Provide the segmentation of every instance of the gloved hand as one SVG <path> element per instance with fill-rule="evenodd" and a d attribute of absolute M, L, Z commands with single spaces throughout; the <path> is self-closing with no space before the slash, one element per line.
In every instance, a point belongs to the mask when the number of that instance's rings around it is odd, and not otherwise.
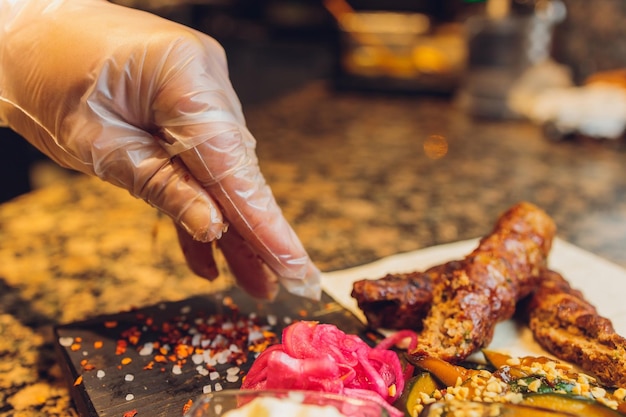
<path fill-rule="evenodd" d="M 207 35 L 148 13 L 115 5 L 103 0 L 0 0 L 0 121 L 9 126 L 62 166 L 93 175 L 128 190 L 170 216 L 176 222 L 180 243 L 190 268 L 199 275 L 213 280 L 217 274 L 210 243 L 216 239 L 240 285 L 254 296 L 271 298 L 278 289 L 277 279 L 291 292 L 314 298 L 319 297 L 319 272 L 312 263 L 294 232 L 283 216 L 259 168 L 255 152 L 255 140 L 246 127 L 239 101 L 229 81 L 224 51 L 218 43 Z"/>

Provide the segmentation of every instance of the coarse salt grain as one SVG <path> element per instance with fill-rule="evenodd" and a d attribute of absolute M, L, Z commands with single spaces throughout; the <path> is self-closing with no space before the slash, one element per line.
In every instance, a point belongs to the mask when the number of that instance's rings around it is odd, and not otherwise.
<path fill-rule="evenodd" d="M 152 354 L 154 350 L 154 348 L 153 343 L 149 342 L 148 342 L 143 345 L 143 346 L 138 352 L 140 356 L 148 356 Z"/>
<path fill-rule="evenodd" d="M 210 380 L 215 380 L 219 378 L 219 373 L 216 371 L 211 371 L 209 375 Z"/>
<path fill-rule="evenodd" d="M 128 393 L 130 394 L 127 394 L 125 398 L 127 402 L 128 401 L 132 401 L 134 399 L 134 395 L 132 393 Z"/>
<path fill-rule="evenodd" d="M 251 343 L 255 341 L 263 338 L 263 334 L 261 331 L 257 330 L 252 330 L 248 335 L 248 342 Z"/>
<path fill-rule="evenodd" d="M 207 394 L 212 392 L 212 386 L 210 385 L 207 385 L 203 386 L 202 392 L 205 394 Z"/>
<path fill-rule="evenodd" d="M 172 373 L 176 375 L 178 375 L 182 374 L 182 370 L 180 365 L 173 365 L 172 369 Z"/>
<path fill-rule="evenodd" d="M 226 364 L 230 355 L 230 351 L 226 350 L 218 353 L 217 358 L 217 363 L 220 364 Z"/>
<path fill-rule="evenodd" d="M 223 388 L 221 384 L 220 383 L 216 383 L 215 386 L 215 391 L 221 391 Z"/>
<path fill-rule="evenodd" d="M 97 378 L 102 379 L 106 375 L 105 371 L 101 370 L 98 370 L 96 373 Z"/>
<path fill-rule="evenodd" d="M 221 345 L 226 342 L 226 339 L 221 335 L 217 335 L 211 344 L 211 347 L 215 348 Z"/>
<path fill-rule="evenodd" d="M 134 375 L 132 374 L 126 374 L 124 378 L 125 380 L 125 381 L 129 382 L 134 380 Z"/>
<path fill-rule="evenodd" d="M 72 337 L 60 337 L 59 340 L 59 344 L 64 347 L 70 347 L 74 342 L 74 338 Z"/>

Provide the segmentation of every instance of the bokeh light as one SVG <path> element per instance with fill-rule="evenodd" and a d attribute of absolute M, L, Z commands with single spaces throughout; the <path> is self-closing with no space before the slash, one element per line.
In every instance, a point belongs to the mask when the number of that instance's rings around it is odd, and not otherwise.
<path fill-rule="evenodd" d="M 440 159 L 444 157 L 448 151 L 448 142 L 444 136 L 440 135 L 433 134 L 428 137 L 424 143 L 423 149 L 427 157 L 431 159 Z"/>

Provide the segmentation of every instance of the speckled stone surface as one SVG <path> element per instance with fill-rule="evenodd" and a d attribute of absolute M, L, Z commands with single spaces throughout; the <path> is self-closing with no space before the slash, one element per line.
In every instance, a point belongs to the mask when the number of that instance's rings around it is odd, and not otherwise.
<path fill-rule="evenodd" d="M 473 121 L 443 99 L 416 97 L 390 97 L 332 92 L 324 82 L 315 82 L 264 106 L 246 109 L 249 126 L 257 138 L 261 166 L 281 206 L 316 263 L 324 271 L 339 270 L 393 254 L 487 234 L 498 214 L 519 200 L 529 200 L 544 208 L 558 223 L 560 237 L 626 267 L 626 153 L 610 144 L 590 141 L 557 143 L 546 140 L 539 128 L 520 121 L 507 122 Z M 0 417 L 75 415 L 54 354 L 51 326 L 166 300 L 178 300 L 223 287 L 227 282 L 209 283 L 192 275 L 185 266 L 169 220 L 125 192 L 91 178 L 80 177 L 34 192 L 0 205 Z"/>
<path fill-rule="evenodd" d="M 626 2 L 619 0 L 597 0 L 593 2 L 582 0 L 563 0 L 567 10 L 565 21 L 558 25 L 555 34 L 554 54 L 556 59 L 570 67 L 576 82 L 581 82 L 587 77 L 598 71 L 609 70 L 626 67 L 626 28 L 622 23 L 626 15 Z"/>

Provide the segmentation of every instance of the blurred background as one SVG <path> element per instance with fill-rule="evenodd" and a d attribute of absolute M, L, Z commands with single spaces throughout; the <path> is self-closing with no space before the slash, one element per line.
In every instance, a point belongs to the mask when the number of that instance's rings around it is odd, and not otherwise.
<path fill-rule="evenodd" d="M 594 75 L 616 69 L 610 76 L 615 85 L 626 84 L 626 76 L 619 72 L 626 66 L 626 0 L 512 0 L 508 1 L 416 0 L 116 0 L 119 4 L 152 12 L 210 34 L 223 44 L 227 52 L 232 82 L 245 108 L 260 106 L 312 80 L 327 80 L 329 89 L 361 91 L 365 94 L 400 94 L 444 96 L 474 116 L 496 119 L 523 117 L 537 119 L 537 103 L 559 111 L 561 104 L 537 100 L 537 91 L 554 87 L 584 87 Z M 0 201 L 5 201 L 73 174 L 59 168 L 9 129 L 1 128 L 0 133 L 4 149 L 0 156 Z M 553 117 L 539 117 L 538 122 L 554 128 L 545 132 L 559 137 L 576 132 L 578 126 L 565 126 Z M 597 132 L 599 138 L 623 139 L 623 124 L 617 123 L 617 128 Z M 511 93 L 515 86 L 517 102 L 511 106 Z"/>

